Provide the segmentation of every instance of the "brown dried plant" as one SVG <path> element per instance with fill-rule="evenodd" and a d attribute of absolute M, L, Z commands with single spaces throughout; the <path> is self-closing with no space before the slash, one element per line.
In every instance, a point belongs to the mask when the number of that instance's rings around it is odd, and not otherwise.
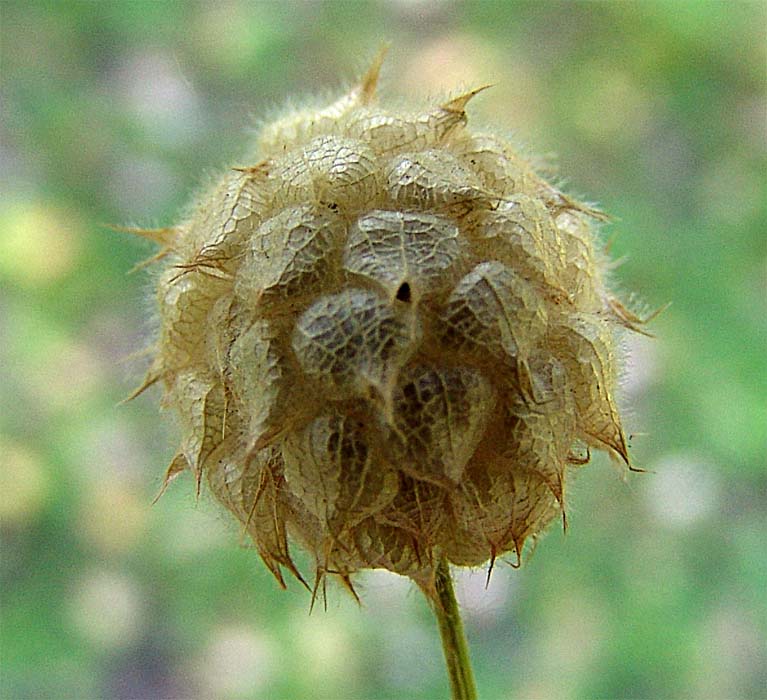
<path fill-rule="evenodd" d="M 238 519 L 281 586 L 285 570 L 304 583 L 290 553 L 291 541 L 309 551 L 315 563 L 314 594 L 330 574 L 352 591 L 355 572 L 379 567 L 412 578 L 434 603 L 438 616 L 456 615 L 447 565 L 478 566 L 509 553 L 519 562 L 525 544 L 559 516 L 564 523 L 568 476 L 588 461 L 590 448 L 604 450 L 628 466 L 627 448 L 616 403 L 617 335 L 641 323 L 610 292 L 594 225 L 604 215 L 564 194 L 540 176 L 506 139 L 467 127 L 466 105 L 482 88 L 425 107 L 405 110 L 378 105 L 375 92 L 382 54 L 358 84 L 327 107 L 295 111 L 261 129 L 253 164 L 232 169 L 200 197 L 181 224 L 160 230 L 139 232 L 161 244 L 157 296 L 160 322 L 153 362 L 142 388 L 161 382 L 165 406 L 176 412 L 184 433 L 179 451 L 166 472 L 165 483 L 189 469 Z M 472 697 L 470 675 L 451 672 L 455 697 Z M 445 652 L 461 657 L 461 630 Z M 456 633 L 448 620 L 442 636 Z"/>

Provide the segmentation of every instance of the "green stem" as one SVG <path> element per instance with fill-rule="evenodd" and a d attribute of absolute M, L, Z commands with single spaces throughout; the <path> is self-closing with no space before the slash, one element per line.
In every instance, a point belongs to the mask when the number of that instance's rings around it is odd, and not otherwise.
<path fill-rule="evenodd" d="M 435 574 L 436 599 L 432 606 L 437 619 L 440 631 L 444 655 L 449 675 L 453 700 L 477 700 L 477 693 L 468 648 L 448 562 L 443 556 L 439 561 Z"/>

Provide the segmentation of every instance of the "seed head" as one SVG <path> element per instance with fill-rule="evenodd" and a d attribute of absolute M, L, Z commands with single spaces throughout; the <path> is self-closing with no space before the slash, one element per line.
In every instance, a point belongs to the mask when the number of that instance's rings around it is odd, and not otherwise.
<path fill-rule="evenodd" d="M 600 213 L 569 198 L 539 176 L 505 139 L 468 128 L 465 107 L 478 90 L 412 111 L 388 108 L 375 101 L 378 60 L 356 87 L 326 108 L 294 112 L 262 129 L 255 164 L 231 170 L 200 198 L 180 225 L 146 234 L 161 244 L 162 271 L 157 284 L 160 324 L 155 358 L 144 386 L 162 381 L 165 405 L 178 415 L 184 436 L 165 482 L 188 468 L 233 513 L 250 535 L 265 563 L 283 586 L 283 568 L 302 579 L 291 558 L 288 541 L 299 543 L 316 559 L 317 581 L 332 572 L 351 587 L 350 576 L 362 568 L 384 568 L 410 577 L 427 588 L 439 556 L 457 565 L 476 566 L 510 552 L 516 554 L 565 508 L 567 478 L 593 447 L 629 463 L 615 398 L 616 333 L 637 321 L 608 291 L 593 228 Z"/>

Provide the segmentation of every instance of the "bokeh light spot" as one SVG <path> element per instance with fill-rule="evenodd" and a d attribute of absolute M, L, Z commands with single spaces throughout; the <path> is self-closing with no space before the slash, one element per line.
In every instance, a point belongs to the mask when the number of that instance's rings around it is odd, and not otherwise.
<path fill-rule="evenodd" d="M 50 479 L 41 457 L 26 446 L 5 440 L 0 435 L 0 461 L 3 465 L 0 469 L 0 523 L 5 526 L 20 526 L 32 520 L 44 506 L 50 490 Z"/>
<path fill-rule="evenodd" d="M 82 233 L 85 227 L 84 221 L 77 213 L 67 208 L 39 200 L 23 201 L 10 199 L 0 206 L 0 274 L 8 277 L 14 282 L 30 288 L 47 285 L 58 280 L 71 271 L 77 262 L 82 248 Z"/>
<path fill-rule="evenodd" d="M 86 573 L 76 586 L 70 604 L 70 617 L 75 627 L 86 640 L 101 650 L 109 650 L 128 647 L 137 637 L 143 626 L 143 613 L 141 606 L 142 595 L 136 583 L 123 573 L 103 569 L 90 571 Z"/>

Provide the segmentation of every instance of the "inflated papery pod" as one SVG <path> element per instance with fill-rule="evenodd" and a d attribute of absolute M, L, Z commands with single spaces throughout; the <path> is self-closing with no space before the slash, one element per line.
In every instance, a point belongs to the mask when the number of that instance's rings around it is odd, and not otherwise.
<path fill-rule="evenodd" d="M 166 482 L 187 469 L 239 520 L 281 586 L 287 571 L 315 590 L 327 574 L 338 577 L 353 592 L 353 575 L 362 569 L 383 568 L 411 578 L 441 607 L 440 565 L 478 566 L 509 554 L 517 562 L 525 544 L 566 513 L 568 480 L 596 448 L 628 466 L 626 442 L 615 397 L 620 335 L 640 322 L 610 292 L 606 259 L 594 229 L 604 215 L 566 195 L 543 179 L 503 136 L 470 128 L 466 107 L 480 89 L 407 108 L 391 107 L 375 93 L 381 57 L 349 92 L 325 107 L 293 111 L 262 129 L 252 159 L 225 172 L 215 186 L 198 197 L 187 218 L 167 229 L 140 232 L 159 242 L 157 292 L 159 319 L 153 362 L 143 386 L 159 382 L 164 389 L 164 405 L 177 414 L 182 431 L 178 454 L 166 472 Z M 295 545 L 310 552 L 316 571 L 301 575 L 290 554 Z"/>

